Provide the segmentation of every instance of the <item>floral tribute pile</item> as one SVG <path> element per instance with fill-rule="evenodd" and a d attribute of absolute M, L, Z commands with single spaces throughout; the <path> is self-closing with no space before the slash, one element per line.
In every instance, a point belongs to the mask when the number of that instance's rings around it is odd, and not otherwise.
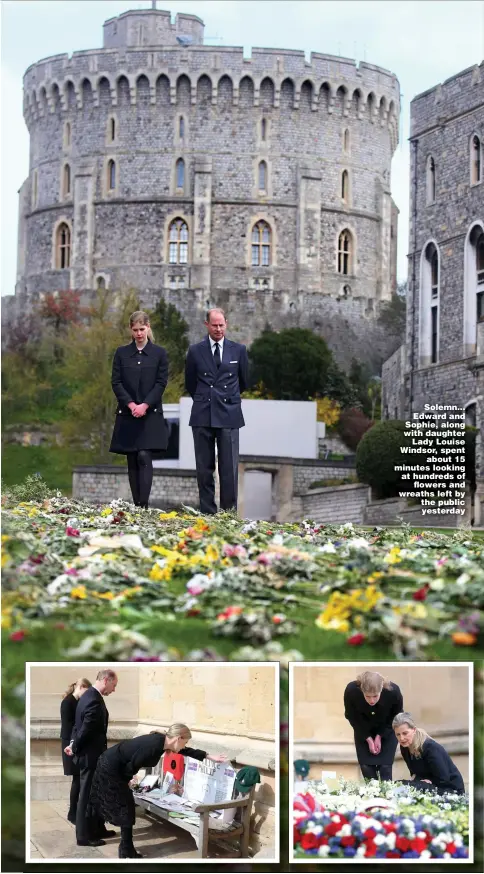
<path fill-rule="evenodd" d="M 225 639 L 224 654 L 243 659 L 278 658 L 284 662 L 308 656 L 303 642 L 330 631 L 342 636 L 349 649 L 375 643 L 394 658 L 425 658 L 436 640 L 482 648 L 484 599 L 484 538 L 467 531 L 414 533 L 408 528 L 363 530 L 351 525 L 317 525 L 309 521 L 288 524 L 244 521 L 229 513 L 206 518 L 188 507 L 180 512 L 141 511 L 120 500 L 102 508 L 58 496 L 4 507 L 2 553 L 3 581 L 3 625 L 13 642 L 20 642 L 38 627 L 82 629 L 65 657 L 128 659 L 220 658 L 216 639 Z M 202 649 L 177 651 L 161 642 L 152 631 L 157 621 L 176 623 L 183 619 L 195 620 L 203 635 Z M 284 649 L 283 637 L 298 649 Z"/>
<path fill-rule="evenodd" d="M 306 793 L 294 795 L 293 810 L 294 858 L 310 857 L 323 858 L 357 858 L 444 859 L 465 859 L 469 857 L 468 836 L 469 814 L 467 796 L 451 794 L 440 796 L 435 793 L 424 793 L 410 787 L 370 780 L 369 784 L 349 784 L 341 780 L 339 790 L 330 794 L 324 785 L 310 783 Z"/>

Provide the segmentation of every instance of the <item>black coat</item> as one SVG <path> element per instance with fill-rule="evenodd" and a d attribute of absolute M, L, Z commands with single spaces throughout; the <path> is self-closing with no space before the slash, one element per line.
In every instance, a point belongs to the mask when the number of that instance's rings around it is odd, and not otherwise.
<path fill-rule="evenodd" d="M 64 775 L 69 776 L 77 775 L 79 772 L 78 764 L 74 761 L 72 756 L 67 756 L 64 752 L 65 747 L 69 745 L 73 737 L 75 717 L 78 701 L 73 694 L 69 694 L 62 700 L 60 708 L 61 726 L 61 730 L 60 734 Z"/>
<path fill-rule="evenodd" d="M 92 786 L 90 800 L 94 815 L 112 824 L 120 826 L 132 826 L 135 821 L 135 805 L 132 791 L 128 785 L 133 776 L 142 768 L 155 767 L 163 754 L 166 735 L 155 733 L 144 735 L 118 743 L 103 753 L 98 762 Z M 206 757 L 206 751 L 186 747 L 179 752 L 183 755 L 203 761 Z"/>
<path fill-rule="evenodd" d="M 134 341 L 126 346 L 119 347 L 114 355 L 112 374 L 112 387 L 118 402 L 110 452 L 121 454 L 142 450 L 161 451 L 165 450 L 168 444 L 168 429 L 163 415 L 162 396 L 168 380 L 168 358 L 165 349 L 148 341 L 143 350 L 139 352 Z M 144 417 L 135 418 L 128 407 L 131 402 L 138 404 L 147 403 L 149 407 Z"/>
<path fill-rule="evenodd" d="M 247 351 L 246 346 L 224 338 L 222 360 L 219 368 L 217 369 L 211 349 L 209 335 L 202 341 L 190 346 L 187 354 L 185 368 L 185 385 L 193 400 L 193 404 L 189 425 L 219 428 L 239 429 L 245 425 L 241 405 L 241 393 L 247 389 L 249 376 Z"/>
<path fill-rule="evenodd" d="M 107 732 L 109 716 L 103 696 L 93 685 L 80 698 L 77 706 L 75 718 L 73 751 L 80 768 L 95 768 L 98 758 L 107 749 Z"/>
<path fill-rule="evenodd" d="M 464 782 L 462 776 L 444 747 L 433 739 L 429 738 L 424 742 L 420 758 L 413 757 L 407 747 L 400 746 L 400 751 L 411 774 L 415 776 L 416 780 L 430 780 L 433 786 L 442 791 L 456 792 L 462 795 L 465 791 Z"/>
<path fill-rule="evenodd" d="M 344 694 L 345 717 L 350 723 L 354 731 L 355 745 L 359 763 L 365 765 L 388 765 L 393 762 L 397 745 L 397 740 L 392 725 L 393 718 L 399 713 L 403 711 L 403 698 L 399 687 L 393 683 L 391 689 L 383 688 L 378 702 L 374 705 L 369 705 L 356 681 L 352 681 L 347 685 Z M 375 756 L 370 752 L 366 741 L 367 737 L 375 738 L 378 734 L 381 738 L 381 752 Z"/>

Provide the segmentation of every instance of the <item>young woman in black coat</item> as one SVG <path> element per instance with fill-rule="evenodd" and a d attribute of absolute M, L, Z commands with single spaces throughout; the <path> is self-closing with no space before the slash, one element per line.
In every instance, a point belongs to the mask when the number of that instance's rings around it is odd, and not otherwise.
<path fill-rule="evenodd" d="M 61 744 L 64 775 L 72 777 L 69 809 L 67 819 L 75 825 L 80 786 L 80 775 L 79 766 L 73 762 L 73 757 L 65 755 L 64 748 L 70 744 L 73 737 L 73 729 L 75 722 L 75 716 L 78 702 L 83 693 L 91 686 L 91 682 L 83 677 L 70 685 L 64 694 L 60 707 L 61 727 Z"/>
<path fill-rule="evenodd" d="M 165 734 L 157 731 L 118 743 L 104 752 L 98 760 L 91 790 L 90 801 L 93 819 L 100 819 L 121 827 L 121 840 L 118 853 L 119 858 L 139 858 L 143 856 L 135 850 L 133 842 L 133 828 L 135 821 L 135 804 L 130 782 L 140 769 L 156 766 L 165 751 L 177 752 L 201 761 L 208 758 L 218 763 L 227 760 L 222 756 L 210 756 L 204 751 L 185 746 L 191 737 L 191 732 L 185 724 L 178 723 L 171 726 Z"/>
<path fill-rule="evenodd" d="M 137 311 L 130 316 L 129 323 L 133 340 L 129 345 L 118 347 L 114 356 L 112 372 L 112 387 L 118 402 L 110 452 L 127 456 L 128 476 L 134 504 L 147 509 L 152 485 L 153 472 L 152 453 L 166 450 L 168 443 L 168 429 L 163 415 L 162 398 L 168 379 L 168 358 L 165 349 L 154 344 L 148 316 L 145 312 Z"/>
<path fill-rule="evenodd" d="M 347 685 L 344 694 L 345 717 L 350 723 L 354 731 L 354 737 L 357 756 L 362 774 L 365 779 L 392 780 L 392 769 L 397 743 L 391 720 L 403 709 L 402 693 L 397 685 L 388 681 L 379 672 L 365 671 Z"/>
<path fill-rule="evenodd" d="M 465 788 L 462 776 L 444 747 L 429 736 L 426 731 L 418 727 L 409 713 L 401 712 L 393 719 L 393 726 L 397 741 L 400 745 L 401 754 L 412 776 L 411 780 L 397 781 L 412 786 L 424 791 L 434 791 L 441 795 L 450 792 L 465 794 Z"/>

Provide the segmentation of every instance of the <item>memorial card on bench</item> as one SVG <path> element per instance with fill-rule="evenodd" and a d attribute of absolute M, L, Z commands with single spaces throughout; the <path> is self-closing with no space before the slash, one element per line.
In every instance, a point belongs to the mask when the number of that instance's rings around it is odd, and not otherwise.
<path fill-rule="evenodd" d="M 216 764 L 209 761 L 201 762 L 188 758 L 185 767 L 183 799 L 200 804 L 213 804 L 217 802 L 225 802 L 232 800 L 236 772 L 231 766 L 223 764 Z M 232 820 L 235 810 L 223 810 L 221 818 L 225 821 Z"/>

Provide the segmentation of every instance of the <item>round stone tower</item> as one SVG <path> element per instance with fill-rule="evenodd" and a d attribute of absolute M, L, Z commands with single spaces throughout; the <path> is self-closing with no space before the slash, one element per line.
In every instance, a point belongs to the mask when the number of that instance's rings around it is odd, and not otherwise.
<path fill-rule="evenodd" d="M 369 356 L 378 346 L 375 321 L 380 302 L 389 298 L 396 283 L 396 209 L 390 194 L 390 163 L 398 141 L 399 84 L 392 72 L 344 58 L 293 50 L 254 48 L 248 58 L 240 47 L 216 47 L 203 45 L 204 24 L 197 16 L 178 14 L 173 22 L 169 12 L 149 8 L 125 13 L 104 23 L 104 47 L 51 57 L 32 65 L 24 75 L 24 114 L 30 135 L 30 173 L 21 190 L 17 292 L 26 301 L 44 291 L 71 288 L 87 293 L 101 285 L 117 290 L 136 287 L 146 308 L 162 297 L 176 305 L 190 324 L 193 339 L 201 335 L 205 307 L 216 304 L 227 309 L 232 337 L 249 342 L 266 327 L 311 326 L 326 338 L 341 363 Z"/>

